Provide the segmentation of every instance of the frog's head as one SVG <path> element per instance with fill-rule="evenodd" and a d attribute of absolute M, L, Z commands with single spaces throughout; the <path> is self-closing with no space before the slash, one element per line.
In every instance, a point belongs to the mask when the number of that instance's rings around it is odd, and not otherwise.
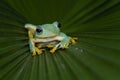
<path fill-rule="evenodd" d="M 56 22 L 54 22 L 51 24 L 45 24 L 37 26 L 31 24 L 27 24 L 28 28 L 27 26 L 26 28 L 35 34 L 33 35 L 37 38 L 45 38 L 54 37 L 58 35 L 59 35 L 60 31 L 59 27 L 60 28 L 61 27 L 60 22 L 59 24 L 56 20 Z"/>

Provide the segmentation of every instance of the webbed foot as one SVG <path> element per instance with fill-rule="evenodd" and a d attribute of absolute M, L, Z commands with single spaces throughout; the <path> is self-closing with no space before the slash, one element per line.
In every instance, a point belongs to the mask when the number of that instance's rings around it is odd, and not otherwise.
<path fill-rule="evenodd" d="M 36 56 L 38 53 L 38 55 L 43 54 L 41 53 L 45 50 L 43 49 L 41 49 L 35 48 L 35 51 L 33 51 L 32 56 Z"/>

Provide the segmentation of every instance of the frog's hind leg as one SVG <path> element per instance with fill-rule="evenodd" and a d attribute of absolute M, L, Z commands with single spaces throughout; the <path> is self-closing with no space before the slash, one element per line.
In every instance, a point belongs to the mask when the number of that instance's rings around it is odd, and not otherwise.
<path fill-rule="evenodd" d="M 48 49 L 49 48 L 53 48 L 60 42 L 58 41 L 54 41 L 56 42 L 52 42 L 46 45 Z"/>

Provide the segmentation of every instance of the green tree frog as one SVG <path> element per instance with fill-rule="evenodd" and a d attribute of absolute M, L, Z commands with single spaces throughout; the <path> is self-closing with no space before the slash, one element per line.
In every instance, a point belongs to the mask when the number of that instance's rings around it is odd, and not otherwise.
<path fill-rule="evenodd" d="M 75 44 L 77 39 L 78 38 L 72 38 L 68 36 L 62 32 L 60 32 L 60 30 L 61 24 L 56 21 L 51 24 L 36 25 L 30 24 L 29 23 L 25 24 L 25 28 L 28 30 L 29 42 L 30 51 L 32 54 L 34 56 L 38 54 L 38 55 L 43 53 L 44 49 L 46 48 L 50 48 L 50 52 L 52 53 L 56 53 L 54 52 L 58 49 L 64 49 L 68 48 L 68 46 L 70 43 Z"/>

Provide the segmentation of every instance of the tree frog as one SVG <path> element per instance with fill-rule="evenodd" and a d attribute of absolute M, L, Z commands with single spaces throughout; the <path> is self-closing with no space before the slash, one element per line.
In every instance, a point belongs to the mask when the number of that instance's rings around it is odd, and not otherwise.
<path fill-rule="evenodd" d="M 34 56 L 38 54 L 38 55 L 43 53 L 44 49 L 46 48 L 50 48 L 50 52 L 52 53 L 56 53 L 54 52 L 58 49 L 64 49 L 68 48 L 68 46 L 70 43 L 75 44 L 77 39 L 78 38 L 72 38 L 69 36 L 68 36 L 62 32 L 60 32 L 60 30 L 61 24 L 56 21 L 51 24 L 46 24 L 38 25 L 28 24 L 30 23 L 25 24 L 25 28 L 28 30 L 29 42 L 30 51 L 32 54 Z"/>

